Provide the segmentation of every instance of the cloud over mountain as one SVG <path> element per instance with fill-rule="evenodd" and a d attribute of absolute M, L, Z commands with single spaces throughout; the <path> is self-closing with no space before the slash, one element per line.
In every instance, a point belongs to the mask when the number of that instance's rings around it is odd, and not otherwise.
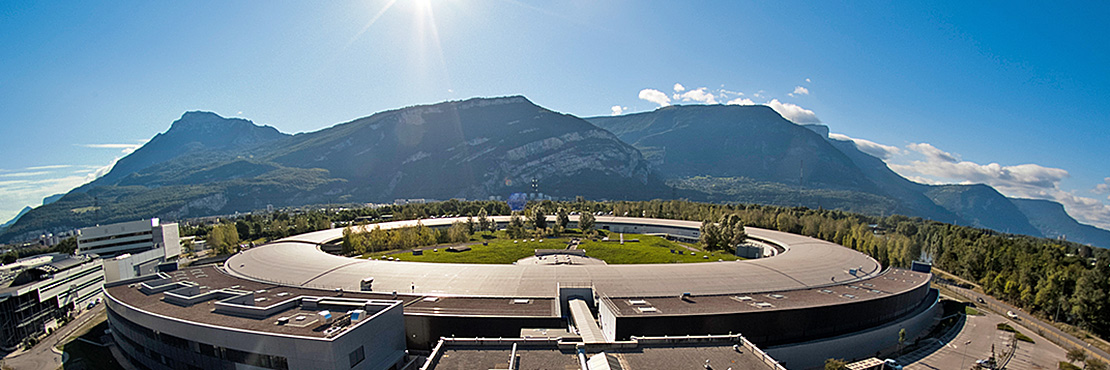
<path fill-rule="evenodd" d="M 895 156 L 904 153 L 902 149 L 895 146 L 886 145 L 877 143 L 864 139 L 853 138 L 846 135 L 836 133 L 832 133 L 828 136 L 833 139 L 845 141 L 851 141 L 855 144 L 857 148 L 863 152 L 884 160 L 889 159 Z"/>
<path fill-rule="evenodd" d="M 821 122 L 812 110 L 805 109 L 797 105 L 790 103 L 783 103 L 776 99 L 773 99 L 765 104 L 773 109 L 785 118 L 795 123 L 801 124 L 810 123 L 819 123 Z"/>
<path fill-rule="evenodd" d="M 666 94 L 661 91 L 653 89 L 644 89 L 639 92 L 638 97 L 639 99 L 648 101 L 657 104 L 661 107 L 670 106 L 670 99 Z"/>

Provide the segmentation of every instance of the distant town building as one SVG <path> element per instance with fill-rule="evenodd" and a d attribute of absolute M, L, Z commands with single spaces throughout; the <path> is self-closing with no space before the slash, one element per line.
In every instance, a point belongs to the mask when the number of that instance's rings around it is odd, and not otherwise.
<path fill-rule="evenodd" d="M 89 256 L 73 256 L 56 253 L 25 258 L 13 263 L 0 266 L 0 346 L 7 350 L 15 348 L 26 338 L 38 335 L 58 326 L 58 320 L 64 317 L 71 311 L 85 305 L 101 291 L 104 279 L 102 260 Z"/>
<path fill-rule="evenodd" d="M 84 228 L 79 230 L 77 255 L 97 255 L 104 259 L 105 277 L 107 281 L 116 281 L 154 272 L 160 263 L 176 259 L 181 254 L 181 246 L 177 223 L 162 224 L 157 218 Z"/>

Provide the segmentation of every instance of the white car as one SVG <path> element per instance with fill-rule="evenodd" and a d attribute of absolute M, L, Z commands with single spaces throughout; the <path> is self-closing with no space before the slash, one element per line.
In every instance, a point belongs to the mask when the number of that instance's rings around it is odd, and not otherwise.
<path fill-rule="evenodd" d="M 1019 318 L 1017 314 L 1012 311 L 1008 311 L 1006 315 L 1011 319 L 1016 320 L 1020 319 Z"/>

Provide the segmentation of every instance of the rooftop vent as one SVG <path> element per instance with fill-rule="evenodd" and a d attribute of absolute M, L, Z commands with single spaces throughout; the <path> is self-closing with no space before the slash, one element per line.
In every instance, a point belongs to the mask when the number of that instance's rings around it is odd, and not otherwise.
<path fill-rule="evenodd" d="M 289 317 L 281 317 L 277 319 L 277 325 L 284 325 L 289 323 Z"/>
<path fill-rule="evenodd" d="M 753 298 L 749 296 L 735 296 L 737 297 L 733 297 L 733 299 L 743 302 L 753 301 Z"/>
<path fill-rule="evenodd" d="M 827 289 L 822 289 L 818 292 L 825 294 L 830 294 L 835 293 L 831 290 Z"/>
<path fill-rule="evenodd" d="M 437 302 L 439 299 L 439 297 L 426 297 L 422 299 L 425 302 Z"/>
<path fill-rule="evenodd" d="M 659 311 L 654 307 L 637 307 L 638 310 L 642 313 L 655 313 Z"/>
<path fill-rule="evenodd" d="M 648 305 L 648 301 L 641 299 L 632 299 L 627 302 L 631 305 L 637 306 Z"/>
<path fill-rule="evenodd" d="M 758 308 L 770 308 L 774 307 L 774 305 L 770 303 L 766 302 L 756 302 L 752 304 L 752 305 Z"/>
<path fill-rule="evenodd" d="M 530 299 L 513 299 L 511 302 L 511 304 L 529 304 L 533 301 Z"/>
<path fill-rule="evenodd" d="M 781 294 L 769 294 L 768 297 L 775 299 L 782 299 L 786 298 L 786 296 Z"/>
<path fill-rule="evenodd" d="M 854 295 L 850 294 L 843 294 L 842 297 L 849 299 L 853 299 L 858 298 Z"/>

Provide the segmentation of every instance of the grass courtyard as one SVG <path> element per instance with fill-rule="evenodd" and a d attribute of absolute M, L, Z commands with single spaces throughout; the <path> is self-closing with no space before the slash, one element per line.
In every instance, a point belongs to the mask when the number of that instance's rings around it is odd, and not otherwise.
<path fill-rule="evenodd" d="M 705 252 L 696 244 L 679 243 L 657 236 L 634 234 L 624 234 L 624 240 L 638 239 L 638 242 L 627 242 L 622 245 L 617 241 L 598 241 L 573 234 L 555 238 L 531 239 L 509 239 L 503 231 L 476 233 L 466 245 L 473 249 L 463 252 L 449 252 L 446 245 L 419 248 L 424 250 L 422 255 L 414 255 L 412 251 L 385 251 L 365 254 L 361 258 L 379 259 L 391 257 L 402 261 L 448 263 L 493 264 L 509 264 L 526 257 L 534 256 L 536 249 L 565 249 L 569 240 L 574 237 L 579 237 L 582 241 L 578 248 L 585 251 L 586 256 L 603 260 L 610 264 L 645 264 L 714 262 L 719 260 L 730 261 L 743 259 L 726 252 Z M 610 239 L 619 240 L 619 234 L 609 234 Z"/>

